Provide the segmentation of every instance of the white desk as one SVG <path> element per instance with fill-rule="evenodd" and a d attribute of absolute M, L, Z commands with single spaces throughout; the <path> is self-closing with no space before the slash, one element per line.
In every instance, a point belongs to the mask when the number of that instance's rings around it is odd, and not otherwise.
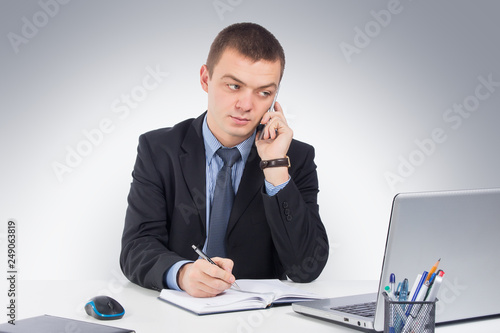
<path fill-rule="evenodd" d="M 198 316 L 157 299 L 159 292 L 145 289 L 126 281 L 111 281 L 19 281 L 17 305 L 18 307 L 17 320 L 34 316 L 47 314 L 108 325 L 132 329 L 139 333 L 168 332 L 218 332 L 252 333 L 263 332 L 307 332 L 322 333 L 348 332 L 353 333 L 358 331 L 324 321 L 294 313 L 290 305 L 261 310 L 202 316 Z M 376 281 L 341 281 L 329 282 L 320 280 L 309 284 L 293 284 L 297 287 L 330 297 L 361 293 L 372 292 L 378 288 Z M 90 298 L 100 294 L 107 294 L 117 300 L 124 306 L 126 313 L 122 319 L 113 321 L 99 321 L 87 315 L 83 309 L 84 305 Z M 489 319 L 478 321 L 436 327 L 436 332 L 441 333 L 482 332 L 500 332 L 500 319 Z"/>

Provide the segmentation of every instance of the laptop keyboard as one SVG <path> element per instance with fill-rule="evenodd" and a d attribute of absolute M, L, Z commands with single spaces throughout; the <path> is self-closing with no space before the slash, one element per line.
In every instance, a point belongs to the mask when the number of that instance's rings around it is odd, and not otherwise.
<path fill-rule="evenodd" d="M 375 313 L 376 307 L 376 302 L 371 302 L 367 303 L 364 303 L 345 306 L 342 306 L 330 308 L 333 310 L 344 312 L 360 316 L 371 318 L 373 318 Z"/>

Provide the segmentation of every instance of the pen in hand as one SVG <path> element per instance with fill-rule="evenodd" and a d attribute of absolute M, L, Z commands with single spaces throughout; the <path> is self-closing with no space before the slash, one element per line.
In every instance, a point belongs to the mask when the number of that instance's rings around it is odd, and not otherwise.
<path fill-rule="evenodd" d="M 212 264 L 218 266 L 218 265 L 202 251 L 199 249 L 194 245 L 192 245 L 193 250 L 202 258 Z M 235 281 L 231 286 L 238 290 L 242 290 L 241 289 L 237 284 Z"/>

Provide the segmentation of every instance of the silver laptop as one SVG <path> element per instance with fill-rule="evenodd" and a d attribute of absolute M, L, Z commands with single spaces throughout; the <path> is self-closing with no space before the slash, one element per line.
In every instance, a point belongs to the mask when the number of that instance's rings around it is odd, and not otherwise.
<path fill-rule="evenodd" d="M 390 274 L 394 273 L 398 282 L 408 277 L 410 289 L 418 273 L 430 270 L 437 260 L 441 258 L 439 266 L 445 273 L 438 295 L 439 300 L 436 304 L 436 322 L 441 323 L 496 315 L 500 314 L 500 289 L 498 285 L 500 278 L 500 261 L 498 257 L 500 253 L 500 189 L 473 190 L 398 194 L 394 197 L 379 286 L 379 291 L 372 294 L 360 295 L 297 303 L 292 305 L 295 312 L 332 321 L 359 328 L 378 331 L 384 331 L 384 299 L 382 295 L 385 286 L 389 285 Z M 362 304 L 363 311 L 357 315 L 348 313 L 354 304 Z"/>

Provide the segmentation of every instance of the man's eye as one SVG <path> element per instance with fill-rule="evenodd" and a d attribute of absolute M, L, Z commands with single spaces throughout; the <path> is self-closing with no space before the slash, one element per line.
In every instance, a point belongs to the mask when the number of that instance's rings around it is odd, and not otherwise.
<path fill-rule="evenodd" d="M 239 85 L 235 84 L 228 84 L 228 87 L 232 90 L 237 90 L 239 87 Z"/>
<path fill-rule="evenodd" d="M 260 92 L 260 94 L 262 97 L 266 97 L 271 95 L 272 94 L 268 91 L 264 91 Z"/>

